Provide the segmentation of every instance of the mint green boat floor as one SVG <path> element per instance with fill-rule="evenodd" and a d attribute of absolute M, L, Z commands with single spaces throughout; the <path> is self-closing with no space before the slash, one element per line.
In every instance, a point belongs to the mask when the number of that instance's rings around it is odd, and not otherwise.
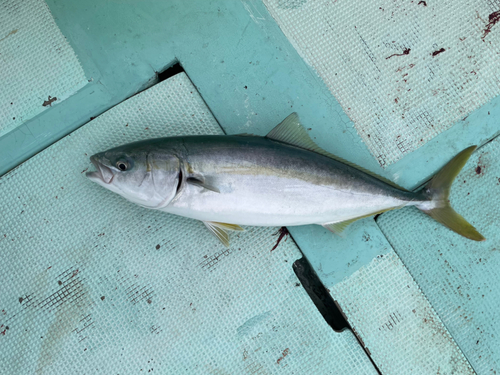
<path fill-rule="evenodd" d="M 0 70 L 0 137 L 47 109 L 58 104 L 76 92 L 88 83 L 77 57 L 66 39 L 59 29 L 44 0 L 1 0 L 0 5 L 0 52 L 2 68 Z"/>
<path fill-rule="evenodd" d="M 350 330 L 337 334 L 327 325 L 294 274 L 291 264 L 302 255 L 292 240 L 283 243 L 272 253 L 276 228 L 252 228 L 231 237 L 231 248 L 224 248 L 200 222 L 139 207 L 89 181 L 84 173 L 90 166 L 89 155 L 129 141 L 163 136 L 223 133 L 185 74 L 179 74 L 128 100 L 53 145 L 0 179 L 0 206 L 7 208 L 0 219 L 2 259 L 0 266 L 2 289 L 0 296 L 0 368 L 8 374 L 129 373 L 208 374 L 269 374 L 273 373 L 320 374 L 376 374 L 376 370 Z"/>
<path fill-rule="evenodd" d="M 494 374 L 500 369 L 500 348 L 499 341 L 500 333 L 498 312 L 500 308 L 500 284 L 499 280 L 500 258 L 499 246 L 500 234 L 498 227 L 499 217 L 498 203 L 500 199 L 500 139 L 497 138 L 481 148 L 473 155 L 453 184 L 450 199 L 453 206 L 486 237 L 486 241 L 479 243 L 467 240 L 456 235 L 417 210 L 412 208 L 408 208 L 383 214 L 377 222 L 391 244 L 411 273 L 478 374 Z"/>
<path fill-rule="evenodd" d="M 85 123 L 114 105 L 158 81 L 156 74 L 176 61 L 180 62 L 225 133 L 252 133 L 264 135 L 292 111 L 297 111 L 310 134 L 320 146 L 335 154 L 384 176 L 407 188 L 413 189 L 421 184 L 458 152 L 471 144 L 483 144 L 499 133 L 500 97 L 495 97 L 473 112 L 466 111 L 453 126 L 431 139 L 424 145 L 383 169 L 358 134 L 357 126 L 344 111 L 339 101 L 351 108 L 345 99 L 333 97 L 327 82 L 323 81 L 294 48 L 294 41 L 287 38 L 261 1 L 236 1 L 228 0 L 210 1 L 200 0 L 188 2 L 177 0 L 162 1 L 150 0 L 139 2 L 131 0 L 115 1 L 90 0 L 86 1 L 66 1 L 46 0 L 59 28 L 75 52 L 83 68 L 88 84 L 76 93 L 0 137 L 0 175 L 4 173 Z M 62 286 L 87 274 L 75 288 L 84 292 L 70 295 L 76 298 L 82 293 L 83 306 L 88 303 L 108 303 L 113 295 L 115 300 L 130 298 L 123 288 L 121 296 L 100 293 L 109 289 L 90 288 L 86 282 L 112 286 L 120 269 L 132 269 L 128 276 L 141 280 L 135 283 L 148 290 L 150 284 L 154 286 L 154 291 L 163 290 L 164 284 L 158 285 L 146 278 L 148 264 L 156 271 L 161 266 L 162 272 L 175 272 L 177 265 L 171 270 L 158 258 L 146 256 L 142 264 L 135 255 L 137 248 L 160 246 L 159 252 L 166 246 L 164 234 L 168 233 L 166 226 L 161 229 L 150 222 L 152 216 L 140 219 L 138 211 L 122 207 L 126 203 L 109 193 L 100 192 L 80 174 L 88 165 L 88 155 L 83 155 L 112 144 L 124 143 L 129 140 L 162 134 L 183 134 L 194 132 L 194 124 L 175 123 L 173 117 L 166 117 L 162 103 L 148 103 L 159 107 L 162 112 L 161 116 L 149 118 L 150 111 L 140 111 L 142 119 L 146 119 L 151 126 L 144 125 L 143 133 L 139 133 L 140 127 L 136 126 L 133 134 L 127 132 L 128 127 L 121 122 L 132 115 L 133 111 L 122 118 L 113 120 L 113 125 L 100 123 L 101 130 L 112 137 L 104 139 L 88 136 L 85 147 L 76 145 L 69 140 L 79 132 L 65 138 L 61 146 L 55 145 L 54 162 L 42 158 L 48 153 L 41 154 L 26 166 L 22 165 L 0 180 L 0 189 L 4 188 L 9 180 L 9 196 L 14 196 L 5 207 L 7 214 L 0 219 L 9 230 L 0 244 L 0 250 L 3 254 L 4 245 L 9 244 L 8 256 L 3 257 L 2 269 L 15 268 L 14 279 L 10 276 L 1 276 L 2 285 L 12 285 L 16 281 L 32 285 L 41 285 L 41 289 L 25 290 L 15 290 L 9 293 L 8 306 L 3 301 L 4 292 L 0 293 L 1 309 L 8 307 L 0 323 L 5 325 L 0 332 L 0 345 L 11 335 L 14 325 L 5 321 L 19 313 L 27 323 L 43 331 L 30 337 L 27 332 L 18 341 L 21 348 L 32 346 L 21 352 L 30 355 L 29 349 L 33 347 L 35 355 L 41 353 L 43 337 L 56 338 L 56 344 L 43 347 L 44 358 L 56 357 L 50 353 L 57 353 L 61 350 L 83 350 L 83 355 L 88 355 L 90 347 L 65 347 L 66 343 L 80 340 L 87 341 L 93 337 L 85 338 L 85 331 L 102 333 L 102 324 L 97 332 L 91 330 L 97 320 L 89 320 L 86 314 L 82 320 L 73 321 L 76 314 L 64 312 L 62 316 L 46 311 L 47 316 L 41 318 L 33 312 L 34 307 L 27 307 L 32 295 L 38 294 L 38 301 L 51 297 L 55 299 L 69 294 Z M 391 253 L 391 243 L 406 265 L 401 252 L 392 240 L 390 245 L 373 220 L 366 219 L 353 225 L 342 238 L 337 238 L 319 227 L 291 228 L 294 239 L 315 269 L 323 282 L 338 301 L 343 301 L 345 311 L 349 311 L 351 323 L 355 322 L 358 335 L 365 338 L 380 366 L 389 371 L 384 363 L 394 364 L 393 369 L 399 369 L 397 365 L 405 362 L 401 355 L 409 356 L 407 363 L 419 363 L 411 355 L 422 355 L 422 351 L 408 352 L 396 346 L 398 342 L 392 339 L 405 332 L 411 332 L 411 323 L 416 330 L 421 327 L 416 320 L 409 320 L 382 331 L 398 318 L 396 312 L 406 317 L 400 309 L 406 305 L 397 304 L 403 300 L 408 306 L 417 300 L 400 297 L 399 282 L 392 284 L 390 279 L 380 275 L 380 283 L 370 270 L 380 269 L 381 273 L 398 272 L 409 276 L 397 261 L 381 264 L 376 257 Z M 223 305 L 221 301 L 243 301 L 253 293 L 243 296 L 226 290 L 221 294 L 210 294 L 220 307 L 216 310 L 207 310 L 213 317 L 202 317 L 204 326 L 214 328 L 205 321 L 217 320 L 219 316 L 232 318 L 240 316 L 240 310 L 231 306 L 244 306 L 245 301 L 238 305 Z M 201 241 L 184 248 L 184 252 L 201 255 L 194 250 L 198 244 L 203 248 L 210 245 L 211 252 L 205 252 L 209 264 L 226 259 L 231 271 L 240 264 L 232 261 L 234 254 L 226 255 L 211 237 L 200 236 Z M 343 354 L 323 357 L 339 366 L 348 366 L 337 371 L 335 367 L 329 369 L 334 372 L 362 373 L 350 366 L 357 366 L 372 372 L 372 367 L 359 352 L 359 346 L 355 346 L 354 356 L 347 356 L 349 365 L 339 361 Z M 420 10 L 411 9 L 407 20 L 414 22 L 419 20 L 418 12 L 425 12 L 425 18 L 434 29 L 442 20 L 435 5 L 428 2 L 404 4 L 403 8 L 413 6 Z M 478 373 L 485 374 L 494 371 L 482 365 L 476 368 L 477 363 L 470 359 L 470 348 L 477 344 L 476 355 L 483 357 L 488 355 L 484 345 L 473 336 L 461 335 L 460 345 Z M 293 358 L 294 349 L 278 340 L 280 344 L 276 349 L 265 349 L 280 354 L 271 362 L 286 372 L 303 372 L 300 367 L 289 367 L 286 361 Z M 101 221 L 103 214 L 106 218 L 115 217 L 103 211 L 107 209 L 94 203 L 94 192 L 103 198 L 115 200 L 118 214 L 132 210 L 135 219 L 119 217 L 116 221 Z M 172 323 L 153 319 L 142 310 L 134 310 L 121 322 L 129 324 L 145 325 L 140 317 L 146 316 L 151 322 L 152 332 L 159 325 L 171 327 Z M 446 327 L 450 327 L 446 316 L 463 304 L 456 300 L 446 306 L 434 306 L 436 298 L 431 298 L 433 308 L 425 311 L 437 311 Z M 20 356 L 15 368 L 23 369 L 25 363 L 32 365 L 29 369 L 41 368 L 40 372 L 48 372 L 54 368 L 49 359 L 38 359 L 35 364 Z M 196 226 L 185 226 L 190 230 L 182 232 L 181 224 L 170 224 L 167 214 L 158 218 L 163 224 L 176 229 L 176 237 L 180 231 L 185 234 L 187 240 L 201 229 Z M 414 287 L 420 286 L 420 280 L 415 276 L 431 266 L 429 259 L 425 258 L 407 266 L 417 283 Z M 235 372 L 261 373 L 279 371 L 278 367 L 268 367 L 266 362 L 255 358 L 256 364 L 252 364 L 245 370 Z M 464 364 L 453 340 L 446 340 L 445 345 L 434 350 L 454 354 L 448 359 L 459 358 L 462 370 Z M 457 208 L 467 218 L 480 215 L 480 205 L 471 205 L 466 200 Z M 488 23 L 488 16 L 485 12 L 485 2 L 481 1 L 481 11 L 478 15 L 475 32 L 481 35 Z M 323 2 L 279 0 L 276 4 L 291 8 L 295 6 L 325 6 Z M 356 14 L 365 19 L 370 19 L 370 12 L 379 12 L 374 8 L 354 7 L 349 16 L 356 20 Z M 418 51 L 413 48 L 411 58 L 425 59 L 435 64 L 443 59 L 450 63 L 444 52 L 435 59 L 427 55 L 412 55 Z M 98 267 L 103 267 L 102 281 L 89 281 L 88 275 L 94 264 Z M 496 305 L 479 302 L 479 307 L 473 311 L 484 311 L 485 316 L 494 316 Z M 122 306 L 129 306 L 124 301 L 123 305 L 108 306 L 111 310 L 105 315 L 112 326 L 114 316 L 119 313 Z M 203 289 L 200 279 L 181 292 L 186 293 L 210 292 Z M 407 334 L 406 339 L 420 338 L 407 345 L 428 345 L 433 339 L 426 340 L 419 335 Z M 369 53 L 364 54 L 351 44 L 343 43 L 345 55 L 360 54 L 366 57 Z M 331 26 L 337 27 L 345 20 L 335 20 L 342 13 L 325 13 Z M 307 316 L 317 314 L 311 306 L 287 305 L 293 311 L 308 310 Z M 442 268 L 428 277 L 443 283 L 448 279 Z M 59 171 L 55 163 L 59 156 L 72 159 L 64 161 L 68 166 L 67 171 Z M 51 185 L 70 177 L 74 180 L 74 194 L 67 191 L 69 184 Z M 369 49 L 377 46 L 378 41 L 366 37 L 365 31 L 360 28 L 363 38 Z M 40 184 L 43 173 L 52 173 L 55 180 L 48 185 Z M 241 274 L 251 286 L 256 275 L 260 276 L 259 271 Z M 426 297 L 413 291 L 411 295 L 419 298 L 420 306 L 429 307 Z M 233 281 L 226 273 L 219 275 L 217 284 L 208 284 L 215 287 L 225 283 L 226 279 Z M 211 347 L 207 339 L 198 337 L 192 339 L 192 346 L 202 342 L 207 349 Z M 492 337 L 489 345 L 493 358 L 500 346 Z M 491 30 L 486 43 L 498 40 L 496 25 Z M 334 73 L 340 75 L 335 79 L 345 79 L 350 74 L 348 70 L 340 68 Z M 27 167 L 33 171 L 31 176 L 12 180 Z M 125 238 L 122 250 L 109 250 L 113 245 L 112 241 L 120 241 Z M 472 289 L 489 282 L 486 272 L 483 278 L 476 280 Z M 29 222 L 25 215 L 33 212 L 35 206 L 37 211 L 36 222 Z M 216 370 L 188 367 L 187 371 L 205 373 Z M 288 326 L 290 335 L 297 333 L 297 326 L 302 327 L 303 323 Z M 114 336 L 106 343 L 115 342 L 122 332 L 114 328 Z M 255 318 L 250 325 L 268 322 L 267 318 Z M 348 344 L 342 344 L 341 348 L 349 348 L 353 343 L 352 337 L 344 339 Z M 333 6 L 345 9 L 347 2 L 338 0 Z M 44 186 L 50 186 L 51 198 L 43 196 Z M 466 252 L 467 246 L 453 242 L 454 247 Z M 318 321 L 327 336 L 331 334 L 329 327 Z M 311 341 L 303 341 L 301 348 L 309 351 Z M 353 59 L 350 69 L 364 69 Z M 40 263 L 47 269 L 47 279 L 43 279 Z M 60 305 L 72 311 L 73 305 L 65 301 Z M 107 353 L 117 354 L 122 348 L 112 347 Z M 94 212 L 82 221 L 82 216 L 89 208 Z M 286 266 L 298 257 L 298 253 L 292 253 Z M 92 342 L 95 348 L 106 340 L 96 339 Z M 273 298 L 276 305 L 284 306 L 283 299 Z M 89 129 L 102 119 L 98 119 L 81 129 Z M 269 301 L 264 295 L 273 291 L 265 289 L 260 300 Z M 439 318 L 432 324 L 442 332 Z M 29 249 L 29 257 L 19 252 L 21 248 Z M 478 90 L 477 95 L 486 98 L 492 96 Z M 344 353 L 335 343 L 333 353 Z M 407 372 L 419 373 L 419 369 L 408 367 Z M 253 317 L 267 313 L 255 309 Z M 396 97 L 392 91 L 386 93 L 390 100 Z M 79 154 L 74 154 L 65 147 L 78 149 Z M 284 272 L 285 277 L 295 280 L 293 274 Z M 496 5 L 488 1 L 488 5 L 494 13 Z M 257 244 L 264 243 L 268 234 L 258 240 Z M 298 316 L 292 321 L 301 322 L 306 319 Z M 150 230 L 148 238 L 139 230 Z M 249 358 L 245 347 L 241 358 Z M 487 249 L 481 251 L 480 259 L 484 259 Z M 474 265 L 475 272 L 482 267 L 482 263 Z M 458 331 L 451 326 L 450 333 L 454 336 Z M 226 309 L 233 309 L 234 314 L 226 315 Z M 380 285 L 388 286 L 387 290 L 379 291 Z M 370 309 L 376 301 L 376 314 Z M 144 268 L 137 268 L 133 261 L 140 263 Z M 67 335 L 70 326 L 77 330 Z M 479 227 L 485 218 L 481 218 L 476 223 Z M 99 253 L 91 252 L 97 244 Z M 146 304 L 152 309 L 154 298 L 148 305 L 146 297 Z M 216 331 L 215 336 L 219 338 L 225 336 Z M 201 353 L 195 358 L 208 358 Z M 204 132 L 205 128 L 196 127 L 197 131 Z M 189 105 L 199 105 L 199 99 Z M 192 367 L 202 362 L 194 360 Z M 445 47 L 450 54 L 457 52 Z M 286 249 L 296 248 L 287 243 Z M 174 246 L 181 246 L 179 238 Z M 54 364 L 63 363 L 54 358 Z M 451 20 L 454 27 L 461 26 Z M 171 295 L 174 302 L 178 294 Z M 499 203 L 493 202 L 490 206 L 495 207 Z M 123 225 L 129 232 L 120 230 Z M 102 253 L 103 259 L 94 256 Z M 134 282 L 127 280 L 126 287 Z M 319 32 L 318 43 L 323 38 Z M 393 150 L 394 145 L 384 145 Z M 66 356 L 72 360 L 80 357 Z M 214 129 L 221 131 L 214 122 Z M 37 274 L 40 281 L 33 281 Z M 262 370 L 257 363 L 264 363 Z M 61 207 L 60 199 L 66 199 Z M 83 336 L 74 337 L 80 331 Z M 139 341 L 136 335 L 130 339 Z M 363 82 L 363 73 L 358 78 Z M 140 221 L 144 226 L 137 228 Z M 180 321 L 181 314 L 175 315 Z M 368 96 L 364 102 L 370 103 Z M 354 301 L 351 296 L 359 296 Z M 37 325 L 42 320 L 45 325 Z M 209 122 L 208 118 L 198 117 Z M 403 21 L 402 28 L 408 24 Z M 453 363 L 448 361 L 449 365 L 453 368 Z M 321 374 L 322 367 L 316 371 Z M 392 58 L 386 62 L 392 64 Z M 154 228 L 159 232 L 150 232 Z M 355 94 L 371 87 L 366 87 Z M 125 326 L 132 331 L 132 326 Z M 395 29 L 391 23 L 390 30 Z M 438 370 L 443 373 L 444 367 Z M 261 251 L 252 247 L 253 251 Z M 394 107 L 399 103 L 390 104 Z M 278 259 L 285 264 L 284 259 Z"/>

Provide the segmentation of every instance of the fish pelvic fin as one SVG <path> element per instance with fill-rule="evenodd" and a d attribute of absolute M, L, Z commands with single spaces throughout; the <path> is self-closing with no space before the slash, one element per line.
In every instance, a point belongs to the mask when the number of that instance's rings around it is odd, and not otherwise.
<path fill-rule="evenodd" d="M 423 212 L 453 231 L 465 237 L 475 241 L 484 241 L 485 239 L 477 230 L 452 208 L 448 200 L 452 183 L 455 178 L 466 163 L 477 146 L 471 146 L 458 154 L 442 168 L 422 190 L 421 193 L 425 201 L 416 206 Z"/>
<path fill-rule="evenodd" d="M 238 225 L 234 224 L 230 224 L 217 222 L 211 222 L 203 221 L 205 225 L 215 237 L 219 239 L 224 246 L 229 247 L 229 235 L 227 232 L 228 230 L 237 231 L 244 231 L 244 229 Z"/>

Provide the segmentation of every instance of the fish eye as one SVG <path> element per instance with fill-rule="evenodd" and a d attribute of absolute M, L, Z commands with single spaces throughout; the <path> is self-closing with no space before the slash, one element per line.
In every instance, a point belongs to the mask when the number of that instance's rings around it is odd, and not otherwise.
<path fill-rule="evenodd" d="M 128 168 L 128 164 L 124 161 L 118 161 L 116 164 L 117 168 L 121 170 L 122 171 L 126 171 Z"/>

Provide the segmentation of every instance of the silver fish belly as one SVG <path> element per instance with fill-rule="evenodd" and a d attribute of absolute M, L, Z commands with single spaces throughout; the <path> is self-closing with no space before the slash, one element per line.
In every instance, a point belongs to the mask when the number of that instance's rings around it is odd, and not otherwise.
<path fill-rule="evenodd" d="M 322 155 L 260 137 L 221 136 L 191 137 L 178 140 L 184 147 L 184 152 L 180 156 L 186 167 L 201 174 L 209 185 L 216 186 L 220 192 L 209 191 L 202 187 L 186 183 L 182 184 L 178 194 L 163 211 L 204 221 L 212 221 L 245 225 L 268 226 L 288 226 L 297 225 L 335 223 L 418 202 L 415 194 L 399 190 L 349 166 Z"/>

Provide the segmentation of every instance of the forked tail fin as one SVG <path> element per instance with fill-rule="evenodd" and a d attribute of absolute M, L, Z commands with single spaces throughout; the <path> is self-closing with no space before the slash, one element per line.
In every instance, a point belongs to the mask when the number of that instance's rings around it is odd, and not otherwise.
<path fill-rule="evenodd" d="M 436 174 L 428 184 L 423 188 L 422 193 L 428 200 L 416 207 L 422 211 L 455 232 L 467 238 L 477 241 L 484 241 L 485 239 L 478 231 L 451 207 L 448 199 L 452 182 L 458 174 L 476 148 L 476 146 L 471 146 L 458 154 Z"/>

